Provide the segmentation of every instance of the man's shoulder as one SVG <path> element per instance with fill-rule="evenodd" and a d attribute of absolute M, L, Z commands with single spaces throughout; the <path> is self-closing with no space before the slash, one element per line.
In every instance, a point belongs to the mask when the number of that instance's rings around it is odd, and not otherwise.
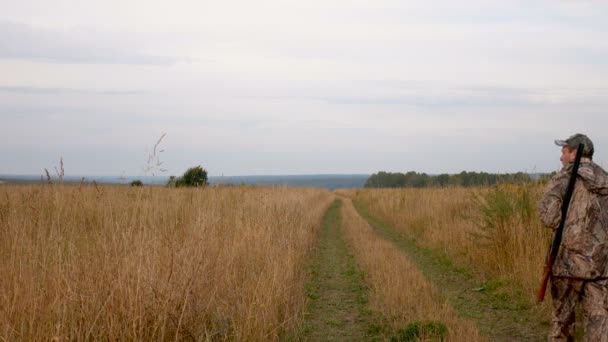
<path fill-rule="evenodd" d="M 578 170 L 578 174 L 584 178 L 584 179 L 588 179 L 600 177 L 607 177 L 608 173 L 599 165 L 594 162 L 589 160 L 581 164 Z"/>
<path fill-rule="evenodd" d="M 608 176 L 608 172 L 606 172 L 606 170 L 599 165 L 592 161 L 590 163 L 591 168 L 592 167 L 596 174 L 600 174 L 606 176 Z"/>
<path fill-rule="evenodd" d="M 588 190 L 594 193 L 599 194 L 604 196 L 608 194 L 608 175 L 604 169 L 600 166 L 592 161 L 589 161 L 581 165 L 578 172 L 579 177 L 580 177 Z"/>
<path fill-rule="evenodd" d="M 551 183 L 560 182 L 564 180 L 564 179 L 568 179 L 569 176 L 571 171 L 571 167 L 564 167 L 561 169 L 552 176 L 549 181 Z"/>

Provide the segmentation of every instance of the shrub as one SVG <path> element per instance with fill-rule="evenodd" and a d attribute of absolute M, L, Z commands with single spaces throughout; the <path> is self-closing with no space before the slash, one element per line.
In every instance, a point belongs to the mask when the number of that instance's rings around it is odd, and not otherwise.
<path fill-rule="evenodd" d="M 168 181 L 167 182 L 166 186 L 169 187 L 176 187 L 177 177 L 172 175 L 173 176 L 170 176 Z"/>
<path fill-rule="evenodd" d="M 208 180 L 207 171 L 199 165 L 188 169 L 181 177 L 170 176 L 170 177 L 167 183 L 167 187 L 199 187 L 208 185 Z"/>
<path fill-rule="evenodd" d="M 134 180 L 129 184 L 133 187 L 139 187 L 143 186 L 143 182 L 140 180 Z"/>
<path fill-rule="evenodd" d="M 403 342 L 416 341 L 420 339 L 438 341 L 443 341 L 447 338 L 448 330 L 446 325 L 442 322 L 437 321 L 421 322 L 417 321 L 411 323 L 405 328 L 398 331 L 397 335 L 391 338 L 391 342 Z"/>

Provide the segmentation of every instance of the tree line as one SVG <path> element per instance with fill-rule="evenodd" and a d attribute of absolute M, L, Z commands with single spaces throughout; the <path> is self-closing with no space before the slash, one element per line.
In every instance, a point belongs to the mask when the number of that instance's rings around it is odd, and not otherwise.
<path fill-rule="evenodd" d="M 533 180 L 528 173 L 521 172 L 506 174 L 495 174 L 483 172 L 469 172 L 463 171 L 457 174 L 449 174 L 429 175 L 425 173 L 419 173 L 412 171 L 405 173 L 394 173 L 381 171 L 371 175 L 367 180 L 364 187 L 369 188 L 389 188 L 412 187 L 412 188 L 462 186 L 464 187 L 493 185 L 498 183 L 517 184 L 530 182 Z"/>

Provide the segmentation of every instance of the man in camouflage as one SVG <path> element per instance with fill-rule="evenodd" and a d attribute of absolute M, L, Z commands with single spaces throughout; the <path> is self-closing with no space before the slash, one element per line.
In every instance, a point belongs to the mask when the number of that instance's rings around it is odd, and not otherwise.
<path fill-rule="evenodd" d="M 603 169 L 592 161 L 594 150 L 593 144 L 589 138 L 582 134 L 576 134 L 565 140 L 555 140 L 556 144 L 563 147 L 561 159 L 564 168 L 551 179 L 539 204 L 539 212 L 542 223 L 549 228 L 556 229 L 561 221 L 561 206 L 576 155 L 576 149 L 580 143 L 584 144 L 583 154 L 577 175 L 577 179 L 565 223 L 562 240 L 557 256 L 552 268 L 551 287 L 553 306 L 551 330 L 548 341 L 572 341 L 575 318 L 575 305 L 581 301 L 584 318 L 585 341 L 608 341 L 608 175 Z"/>

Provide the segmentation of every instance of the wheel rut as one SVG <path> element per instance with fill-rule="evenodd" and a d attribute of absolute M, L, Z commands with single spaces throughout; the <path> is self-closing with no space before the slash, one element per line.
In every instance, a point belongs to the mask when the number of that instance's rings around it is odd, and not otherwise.
<path fill-rule="evenodd" d="M 548 321 L 539 318 L 533 307 L 526 306 L 512 298 L 496 296 L 486 292 L 477 281 L 465 272 L 453 266 L 450 261 L 443 258 L 432 251 L 419 246 L 416 242 L 403 236 L 372 215 L 361 205 L 353 200 L 357 211 L 374 229 L 377 235 L 391 242 L 414 261 L 422 272 L 441 292 L 448 300 L 451 306 L 455 308 L 461 317 L 474 320 L 480 331 L 492 341 L 545 341 L 548 330 Z"/>
<path fill-rule="evenodd" d="M 307 294 L 310 300 L 305 317 L 304 330 L 300 340 L 313 341 L 351 341 L 374 340 L 373 336 L 369 336 L 367 332 L 371 318 L 370 312 L 366 309 L 367 299 L 367 289 L 364 283 L 362 275 L 347 245 L 342 237 L 340 210 L 342 203 L 338 198 L 326 213 L 316 256 L 311 268 L 311 280 L 307 287 Z"/>

